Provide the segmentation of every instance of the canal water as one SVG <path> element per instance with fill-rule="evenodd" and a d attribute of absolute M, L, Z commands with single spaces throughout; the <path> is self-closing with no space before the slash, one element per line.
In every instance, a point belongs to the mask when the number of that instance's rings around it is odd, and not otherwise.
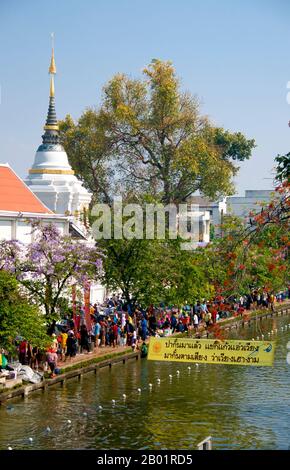
<path fill-rule="evenodd" d="M 249 339 L 260 337 L 270 338 L 267 333 L 273 329 L 272 337 L 276 342 L 275 362 L 273 367 L 253 367 L 222 365 L 192 364 L 180 363 L 152 362 L 145 359 L 114 365 L 112 369 L 104 368 L 97 372 L 84 375 L 82 380 L 71 379 L 62 387 L 57 385 L 44 392 L 36 392 L 23 399 L 15 399 L 0 407 L 0 450 L 10 446 L 14 449 L 195 449 L 198 442 L 211 434 L 214 449 L 290 449 L 290 365 L 286 363 L 287 344 L 290 339 L 290 326 L 285 329 L 290 320 L 288 316 L 264 320 L 228 334 L 230 338 Z"/>

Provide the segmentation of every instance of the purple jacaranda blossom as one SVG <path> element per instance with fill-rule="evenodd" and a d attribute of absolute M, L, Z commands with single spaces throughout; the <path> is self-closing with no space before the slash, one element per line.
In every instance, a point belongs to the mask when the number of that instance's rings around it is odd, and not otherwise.
<path fill-rule="evenodd" d="M 32 297 L 33 302 L 37 302 L 45 307 L 46 314 L 50 314 L 54 313 L 56 308 L 58 299 L 66 290 L 72 284 L 78 284 L 82 289 L 86 281 L 98 279 L 99 272 L 102 264 L 101 260 L 102 254 L 96 246 L 88 246 L 83 242 L 75 241 L 69 236 L 63 236 L 57 228 L 53 225 L 43 226 L 36 222 L 33 226 L 33 231 L 34 241 L 28 245 L 24 245 L 16 241 L 8 241 L 0 243 L 0 269 L 4 269 L 14 273 L 19 282 L 23 284 Z"/>
<path fill-rule="evenodd" d="M 64 261 L 65 261 L 66 257 L 62 254 L 57 253 L 52 256 L 52 262 L 55 263 L 60 263 Z"/>
<path fill-rule="evenodd" d="M 94 262 L 96 266 L 96 267 L 101 268 L 103 264 L 102 259 L 100 258 L 98 259 Z"/>

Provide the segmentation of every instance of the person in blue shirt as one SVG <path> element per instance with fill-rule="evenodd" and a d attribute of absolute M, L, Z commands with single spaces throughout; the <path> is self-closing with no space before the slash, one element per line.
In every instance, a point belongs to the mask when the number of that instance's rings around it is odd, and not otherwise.
<path fill-rule="evenodd" d="M 143 342 L 144 341 L 146 340 L 147 330 L 147 321 L 144 316 L 141 321 L 142 338 Z"/>
<path fill-rule="evenodd" d="M 95 347 L 98 347 L 99 345 L 99 338 L 101 326 L 100 326 L 99 322 L 96 322 L 95 326 L 94 327 Z"/>
<path fill-rule="evenodd" d="M 175 315 L 173 313 L 171 317 L 171 321 L 170 324 L 171 322 L 172 334 L 175 331 L 177 323 L 177 319 Z"/>
<path fill-rule="evenodd" d="M 114 307 L 114 303 L 113 299 L 110 299 L 108 303 L 109 308 L 110 307 Z"/>
<path fill-rule="evenodd" d="M 184 327 L 182 322 L 181 319 L 178 321 L 177 330 L 178 328 L 178 332 L 182 332 L 184 331 Z"/>
<path fill-rule="evenodd" d="M 116 312 L 115 311 L 113 318 L 114 325 L 115 324 L 119 323 L 118 322 L 118 316 Z"/>

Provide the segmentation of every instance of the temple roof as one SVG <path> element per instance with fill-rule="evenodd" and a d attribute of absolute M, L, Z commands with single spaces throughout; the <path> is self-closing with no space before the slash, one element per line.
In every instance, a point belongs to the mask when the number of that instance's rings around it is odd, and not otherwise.
<path fill-rule="evenodd" d="M 5 211 L 16 211 L 24 213 L 54 214 L 53 212 L 44 205 L 16 174 L 8 164 L 0 164 L 0 210 Z"/>

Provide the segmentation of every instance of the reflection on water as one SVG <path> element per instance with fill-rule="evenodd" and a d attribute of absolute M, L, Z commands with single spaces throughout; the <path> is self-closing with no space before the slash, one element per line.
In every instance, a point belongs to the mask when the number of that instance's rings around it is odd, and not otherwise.
<path fill-rule="evenodd" d="M 9 444 L 14 449 L 195 449 L 198 442 L 211 434 L 214 449 L 288 449 L 290 445 L 290 367 L 286 362 L 286 345 L 290 338 L 290 328 L 282 331 L 281 327 L 290 323 L 290 318 L 279 318 L 260 321 L 249 328 L 231 332 L 231 338 L 247 339 L 263 335 L 268 338 L 267 332 L 277 329 L 279 333 L 272 335 L 277 342 L 274 367 L 250 367 L 221 365 L 191 364 L 188 370 L 188 364 L 158 363 L 145 360 L 133 361 L 98 371 L 97 376 L 93 373 L 86 374 L 80 382 L 76 379 L 68 381 L 64 387 L 54 386 L 47 392 L 36 392 L 24 399 L 15 399 L 0 407 L 0 449 L 7 449 Z M 112 406 L 112 399 L 116 400 L 116 405 Z M 149 383 L 154 384 L 151 391 Z"/>

